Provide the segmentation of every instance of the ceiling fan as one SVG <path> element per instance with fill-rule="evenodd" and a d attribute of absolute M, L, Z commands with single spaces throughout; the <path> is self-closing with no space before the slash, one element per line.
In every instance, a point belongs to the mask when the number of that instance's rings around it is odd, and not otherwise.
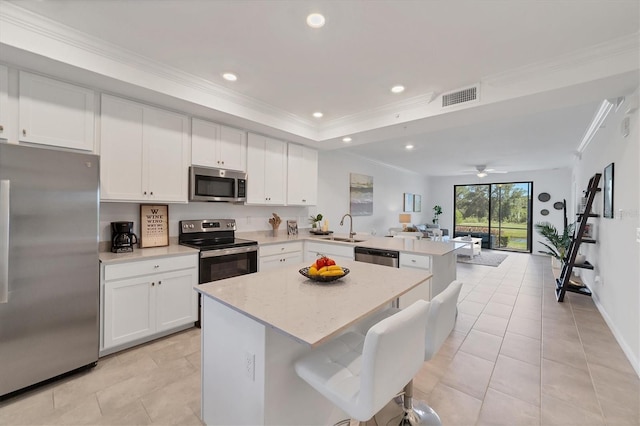
<path fill-rule="evenodd" d="M 489 174 L 501 174 L 508 173 L 507 171 L 503 171 L 490 168 L 486 168 L 486 165 L 477 165 L 476 167 L 475 165 L 475 170 L 466 170 L 462 172 L 465 174 L 475 174 L 479 177 L 481 178 L 485 177 Z"/>

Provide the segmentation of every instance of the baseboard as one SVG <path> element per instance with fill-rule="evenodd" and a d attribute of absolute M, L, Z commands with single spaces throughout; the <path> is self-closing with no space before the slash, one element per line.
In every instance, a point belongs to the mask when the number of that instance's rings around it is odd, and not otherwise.
<path fill-rule="evenodd" d="M 640 359 L 636 358 L 636 356 L 621 335 L 615 326 L 611 318 L 609 317 L 604 308 L 600 303 L 596 293 L 592 293 L 592 298 L 598 310 L 608 326 L 614 336 L 614 337 L 622 349 L 625 355 L 631 364 L 637 375 L 640 379 Z"/>

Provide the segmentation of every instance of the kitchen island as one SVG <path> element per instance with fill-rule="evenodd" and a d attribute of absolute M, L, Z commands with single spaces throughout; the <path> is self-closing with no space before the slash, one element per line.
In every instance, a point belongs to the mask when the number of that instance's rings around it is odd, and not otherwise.
<path fill-rule="evenodd" d="M 277 270 L 265 271 L 201 285 L 195 289 L 203 295 L 202 359 L 202 420 L 209 425 L 291 425 L 332 424 L 348 416 L 297 377 L 293 368 L 294 361 L 311 349 L 346 331 L 361 320 L 389 304 L 397 298 L 415 287 L 429 282 L 432 274 L 428 271 L 392 268 L 356 262 L 344 262 L 341 266 L 349 268 L 351 273 L 340 280 L 329 283 L 316 283 L 297 273 L 306 263 Z"/>

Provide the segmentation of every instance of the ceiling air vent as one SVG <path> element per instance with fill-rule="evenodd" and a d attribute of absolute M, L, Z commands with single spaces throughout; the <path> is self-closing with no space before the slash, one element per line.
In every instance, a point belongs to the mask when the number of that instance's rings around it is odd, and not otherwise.
<path fill-rule="evenodd" d="M 468 102 L 475 101 L 478 99 L 478 86 L 472 86 L 464 89 L 442 95 L 442 107 L 446 107 Z"/>

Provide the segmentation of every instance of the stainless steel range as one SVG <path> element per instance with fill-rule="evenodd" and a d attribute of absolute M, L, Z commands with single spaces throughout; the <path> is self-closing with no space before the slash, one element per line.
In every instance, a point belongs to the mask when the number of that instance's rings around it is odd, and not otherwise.
<path fill-rule="evenodd" d="M 200 250 L 200 261 L 199 280 L 200 284 L 251 273 L 257 272 L 257 252 L 258 246 L 256 241 L 247 240 L 235 238 L 236 223 L 234 219 L 207 219 L 203 220 L 190 220 L 180 221 L 179 244 L 195 248 Z"/>
<path fill-rule="evenodd" d="M 204 220 L 184 220 L 179 222 L 179 243 L 200 250 L 199 271 L 199 284 L 205 283 L 257 272 L 257 257 L 258 243 L 254 241 L 235 238 L 236 224 L 235 219 L 206 219 Z"/>

